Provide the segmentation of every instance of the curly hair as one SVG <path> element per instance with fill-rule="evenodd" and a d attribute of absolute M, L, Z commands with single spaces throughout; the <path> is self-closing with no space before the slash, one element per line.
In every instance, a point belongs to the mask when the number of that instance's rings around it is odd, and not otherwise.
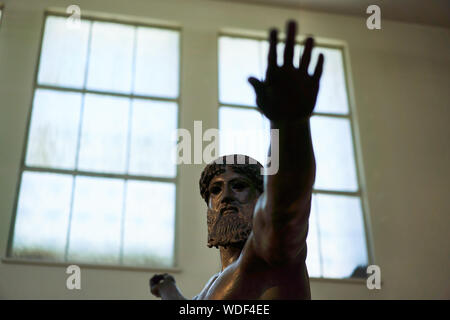
<path fill-rule="evenodd" d="M 209 183 L 216 175 L 220 175 L 226 171 L 226 166 L 231 167 L 234 172 L 241 174 L 249 178 L 259 192 L 263 193 L 263 176 L 260 171 L 263 167 L 259 162 L 249 156 L 237 154 L 233 154 L 220 157 L 210 163 L 204 168 L 199 181 L 200 193 L 207 204 L 209 200 Z"/>

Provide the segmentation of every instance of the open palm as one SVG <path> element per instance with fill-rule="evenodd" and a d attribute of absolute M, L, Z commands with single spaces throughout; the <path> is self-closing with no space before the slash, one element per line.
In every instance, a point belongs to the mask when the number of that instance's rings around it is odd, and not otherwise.
<path fill-rule="evenodd" d="M 266 116 L 271 121 L 308 119 L 312 114 L 317 98 L 319 87 L 320 78 L 322 73 L 324 57 L 320 54 L 313 76 L 308 74 L 308 68 L 311 58 L 311 52 L 314 45 L 313 37 L 306 40 L 304 51 L 300 61 L 299 68 L 294 67 L 293 62 L 296 28 L 296 24 L 293 20 L 287 23 L 286 31 L 287 36 L 284 53 L 284 62 L 282 66 L 277 66 L 277 56 L 276 47 L 278 42 L 276 29 L 271 29 L 269 38 L 270 44 L 268 58 L 268 64 L 265 81 L 260 81 L 252 77 L 248 80 L 255 89 L 257 100 L 257 105 Z"/>

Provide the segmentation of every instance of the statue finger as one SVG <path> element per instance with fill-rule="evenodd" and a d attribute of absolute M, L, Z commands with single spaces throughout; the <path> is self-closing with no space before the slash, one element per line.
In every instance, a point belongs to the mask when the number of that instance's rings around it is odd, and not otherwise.
<path fill-rule="evenodd" d="M 295 21 L 292 20 L 287 23 L 286 30 L 287 38 L 286 38 L 284 54 L 284 66 L 287 67 L 292 67 L 293 65 L 293 60 L 294 50 L 296 31 L 297 26 Z"/>
<path fill-rule="evenodd" d="M 271 29 L 269 37 L 269 43 L 268 64 L 266 78 L 267 81 L 270 76 L 270 74 L 277 66 L 277 49 L 278 35 L 278 31 L 275 29 Z"/>
<path fill-rule="evenodd" d="M 322 74 L 323 70 L 324 57 L 322 53 L 319 56 L 318 61 L 316 65 L 315 70 L 313 76 L 314 81 L 319 82 L 320 79 Z"/>
<path fill-rule="evenodd" d="M 311 58 L 311 55 L 312 49 L 314 45 L 314 39 L 310 37 L 306 40 L 305 44 L 303 54 L 302 54 L 299 66 L 299 71 L 302 73 L 307 73 Z"/>

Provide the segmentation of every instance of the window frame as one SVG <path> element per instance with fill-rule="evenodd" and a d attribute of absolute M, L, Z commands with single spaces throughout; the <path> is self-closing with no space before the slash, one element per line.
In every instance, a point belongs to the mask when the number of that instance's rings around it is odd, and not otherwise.
<path fill-rule="evenodd" d="M 4 15 L 4 11 L 5 7 L 3 3 L 0 2 L 0 27 L 1 27 Z"/>
<path fill-rule="evenodd" d="M 357 129 L 356 122 L 356 108 L 352 93 L 353 91 L 353 85 L 351 81 L 348 48 L 346 44 L 332 43 L 333 42 L 315 38 L 315 47 L 322 48 L 336 49 L 340 51 L 342 59 L 346 94 L 348 102 L 348 112 L 345 114 L 339 114 L 323 112 L 313 112 L 312 116 L 321 116 L 349 120 L 351 132 L 352 151 L 354 156 L 356 175 L 356 179 L 358 186 L 357 191 L 339 191 L 313 188 L 313 195 L 318 194 L 356 197 L 360 200 L 365 239 L 365 243 L 367 255 L 367 265 L 374 265 L 374 251 L 372 245 L 369 221 L 369 210 L 365 186 L 363 176 L 364 178 L 362 155 L 362 150 L 356 133 Z M 217 88 L 218 92 L 217 99 L 217 120 L 220 124 L 219 116 L 221 107 L 235 108 L 240 109 L 257 111 L 262 115 L 262 111 L 254 105 L 246 105 L 231 103 L 221 103 L 220 98 L 220 53 L 218 44 L 217 49 L 217 71 L 218 77 Z M 260 41 L 267 41 L 267 37 L 256 35 L 241 34 L 237 32 L 228 31 L 224 32 L 222 31 L 217 34 L 217 43 L 219 43 L 221 37 L 253 40 Z M 337 281 L 357 281 L 360 279 L 355 277 L 343 278 L 322 277 L 309 277 L 313 279 Z M 296 38 L 294 45 L 300 45 L 304 47 L 306 36 Z M 319 235 L 319 241 L 318 245 L 320 254 L 320 272 L 323 276 L 322 252 Z M 285 38 L 279 35 L 279 42 L 284 42 Z M 320 227 L 317 219 L 317 230 L 320 236 Z"/>
<path fill-rule="evenodd" d="M 84 95 L 89 94 L 127 98 L 130 102 L 134 99 L 146 100 L 160 102 L 171 102 L 177 105 L 177 116 L 176 127 L 180 128 L 181 119 L 180 115 L 181 107 L 182 33 L 182 27 L 155 23 L 148 23 L 134 20 L 111 17 L 106 18 L 100 15 L 84 14 L 79 19 L 90 21 L 87 55 L 83 85 L 81 89 L 54 85 L 44 85 L 38 83 L 38 77 L 41 61 L 43 43 L 47 18 L 51 16 L 60 17 L 70 17 L 70 14 L 55 10 L 44 10 L 37 55 L 31 90 L 31 101 L 28 108 L 24 139 L 21 152 L 21 156 L 12 214 L 6 249 L 6 258 L 2 260 L 17 263 L 28 263 L 42 265 L 62 265 L 75 264 L 81 266 L 97 268 L 151 271 L 152 270 L 169 270 L 173 272 L 180 272 L 179 261 L 179 241 L 180 171 L 177 165 L 175 169 L 175 176 L 171 178 L 145 175 L 133 175 L 126 173 L 122 174 L 77 170 L 76 166 L 73 170 L 55 168 L 26 166 L 26 158 L 35 93 L 39 89 L 78 93 L 82 94 L 81 115 L 84 107 Z M 56 261 L 44 259 L 13 257 L 13 244 L 20 190 L 22 183 L 22 176 L 25 171 L 60 174 L 68 175 L 73 177 L 67 238 L 69 237 L 73 206 L 73 201 L 75 190 L 75 181 L 77 176 L 120 179 L 124 182 L 125 189 L 127 180 L 172 183 L 175 188 L 173 254 L 173 265 L 170 267 L 146 266 L 130 264 L 123 264 L 123 244 L 122 240 L 120 245 L 119 262 L 112 264 L 68 260 L 68 238 L 66 240 L 64 257 L 62 261 Z M 172 30 L 178 32 L 179 41 L 178 50 L 178 94 L 176 98 L 170 98 L 145 95 L 128 94 L 109 91 L 91 90 L 86 88 L 87 78 L 87 69 L 89 65 L 89 53 L 91 49 L 92 31 L 93 22 L 100 22 L 121 24 L 133 27 L 147 27 L 165 30 Z M 136 32 L 133 44 L 132 76 L 135 74 L 136 50 Z M 80 120 L 77 142 L 77 155 L 79 150 L 81 135 L 81 122 Z M 121 237 L 123 237 L 123 221 L 121 221 Z M 127 163 L 130 155 L 128 146 L 127 151 Z M 126 138 L 129 143 L 129 130 Z M 4 8 L 0 3 L 0 9 Z"/>

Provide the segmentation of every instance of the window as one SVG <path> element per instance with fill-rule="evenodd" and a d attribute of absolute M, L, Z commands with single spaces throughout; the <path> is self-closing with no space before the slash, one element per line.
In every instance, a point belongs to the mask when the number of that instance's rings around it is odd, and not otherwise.
<path fill-rule="evenodd" d="M 46 15 L 27 138 L 20 175 L 20 184 L 10 238 L 8 256 L 18 258 L 136 266 L 169 267 L 174 266 L 176 188 L 177 172 L 174 158 L 176 143 L 172 133 L 178 126 L 179 66 L 179 30 L 82 18 L 79 25 L 69 24 L 66 16 Z"/>
<path fill-rule="evenodd" d="M 319 53 L 324 53 L 325 63 L 315 112 L 311 118 L 311 130 L 317 165 L 317 171 L 313 194 L 309 233 L 307 241 L 308 247 L 307 267 L 311 277 L 341 278 L 350 277 L 357 267 L 368 265 L 368 257 L 360 185 L 358 177 L 352 126 L 352 116 L 349 107 L 342 49 L 338 48 L 317 46 L 313 51 L 309 72 L 313 72 Z M 267 41 L 226 35 L 221 35 L 219 39 L 219 125 L 221 132 L 235 131 L 233 135 L 226 134 L 220 138 L 220 154 L 241 153 L 247 154 L 264 164 L 266 159 L 270 140 L 269 132 L 270 126 L 268 119 L 259 112 L 255 104 L 255 96 L 252 88 L 246 80 L 251 76 L 264 79 L 267 65 L 267 57 L 269 45 Z M 299 58 L 304 46 L 298 43 L 295 47 L 294 64 L 298 67 Z M 282 64 L 284 44 L 278 43 L 278 63 Z M 248 130 L 252 130 L 257 134 L 249 135 Z"/>

